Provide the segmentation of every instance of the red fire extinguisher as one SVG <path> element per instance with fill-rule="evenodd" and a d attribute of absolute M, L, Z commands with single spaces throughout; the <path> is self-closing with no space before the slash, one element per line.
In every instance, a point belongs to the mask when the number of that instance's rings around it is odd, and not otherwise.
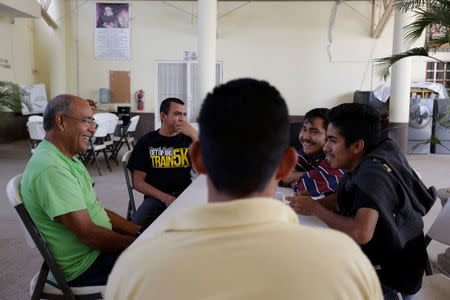
<path fill-rule="evenodd" d="M 137 106 L 138 110 L 143 110 L 144 106 L 144 98 L 143 100 L 144 95 L 144 91 L 141 89 L 140 89 L 137 94 Z"/>

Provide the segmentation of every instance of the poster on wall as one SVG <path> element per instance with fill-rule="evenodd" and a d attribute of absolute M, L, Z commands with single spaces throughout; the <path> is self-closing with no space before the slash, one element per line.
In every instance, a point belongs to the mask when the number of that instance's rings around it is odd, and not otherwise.
<path fill-rule="evenodd" d="M 20 94 L 22 110 L 22 115 L 38 114 L 43 113 L 46 107 L 48 102 L 46 94 L 45 84 L 35 84 L 37 85 L 28 86 L 20 85 L 20 90 L 21 88 Z"/>
<path fill-rule="evenodd" d="M 96 23 L 95 34 L 95 58 L 97 59 L 130 60 L 130 7 L 128 3 L 96 3 L 95 8 Z"/>

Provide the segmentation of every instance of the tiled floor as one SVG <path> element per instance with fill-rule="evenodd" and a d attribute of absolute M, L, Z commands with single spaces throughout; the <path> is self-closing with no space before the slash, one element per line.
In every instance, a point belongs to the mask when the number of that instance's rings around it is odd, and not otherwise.
<path fill-rule="evenodd" d="M 29 141 L 18 141 L 8 144 L 0 144 L 0 257 L 0 299 L 29 299 L 29 283 L 31 279 L 39 270 L 42 260 L 37 250 L 28 248 L 25 242 L 23 233 L 18 222 L 14 211 L 10 207 L 5 193 L 6 185 L 9 179 L 23 171 L 29 158 Z M 96 183 L 95 187 L 100 200 L 106 208 L 110 209 L 124 216 L 126 212 L 128 197 L 122 167 L 112 164 L 112 172 L 108 172 L 102 156 L 100 162 L 102 168 L 103 176 L 99 176 L 94 165 L 89 165 L 88 170 Z M 450 187 L 450 155 L 417 155 L 408 157 L 409 162 L 421 175 L 426 185 L 434 185 L 438 188 Z M 424 218 L 425 230 L 429 228 L 439 212 L 441 206 L 438 200 L 433 208 Z M 433 241 L 428 248 L 432 261 L 436 259 L 437 254 L 444 251 L 446 246 Z M 136 193 L 135 198 L 139 206 L 142 196 Z M 121 151 L 120 157 L 126 152 L 126 146 Z"/>

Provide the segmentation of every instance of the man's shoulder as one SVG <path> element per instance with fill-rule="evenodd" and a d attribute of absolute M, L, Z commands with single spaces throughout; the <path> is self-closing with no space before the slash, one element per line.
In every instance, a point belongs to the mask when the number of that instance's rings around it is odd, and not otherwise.
<path fill-rule="evenodd" d="M 159 130 L 152 130 L 154 131 L 150 131 L 145 134 L 138 139 L 147 139 L 155 137 L 160 137 L 161 135 L 159 134 Z"/>

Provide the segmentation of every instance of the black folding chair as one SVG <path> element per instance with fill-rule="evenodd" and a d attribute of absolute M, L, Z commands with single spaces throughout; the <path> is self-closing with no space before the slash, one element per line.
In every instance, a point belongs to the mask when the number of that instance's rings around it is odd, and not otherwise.
<path fill-rule="evenodd" d="M 32 248 L 37 248 L 45 260 L 42 265 L 39 273 L 35 275 L 30 284 L 30 293 L 33 299 L 80 299 L 84 300 L 97 299 L 103 299 L 103 295 L 105 286 L 70 287 L 67 283 L 62 272 L 58 266 L 43 237 L 25 208 L 20 195 L 19 190 L 22 175 L 17 175 L 10 180 L 6 189 L 8 198 L 11 206 L 15 208 L 24 231 L 28 245 Z M 49 271 L 53 276 L 55 281 L 48 279 Z"/>

